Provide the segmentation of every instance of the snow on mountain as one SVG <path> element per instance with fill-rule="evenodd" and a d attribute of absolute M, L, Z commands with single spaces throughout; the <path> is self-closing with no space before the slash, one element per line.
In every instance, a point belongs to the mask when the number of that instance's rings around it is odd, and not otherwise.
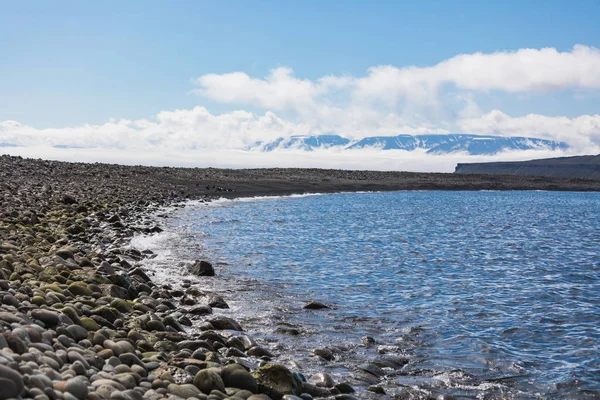
<path fill-rule="evenodd" d="M 544 139 L 519 137 L 483 136 L 463 134 L 448 134 L 410 135 L 402 134 L 397 136 L 381 136 L 367 137 L 357 141 L 352 141 L 338 135 L 294 136 L 287 138 L 279 138 L 269 142 L 258 142 L 249 148 L 267 152 L 285 149 L 292 149 L 310 151 L 320 149 L 336 147 L 345 150 L 363 149 L 368 148 L 386 150 L 403 150 L 410 151 L 420 149 L 426 150 L 428 154 L 445 154 L 463 152 L 473 155 L 492 155 L 505 151 L 541 149 L 550 150 L 564 150 L 569 148 L 568 144 Z"/>

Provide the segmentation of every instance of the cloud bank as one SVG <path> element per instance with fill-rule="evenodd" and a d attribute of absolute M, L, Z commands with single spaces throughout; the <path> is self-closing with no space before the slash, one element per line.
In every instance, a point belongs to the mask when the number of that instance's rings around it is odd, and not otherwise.
<path fill-rule="evenodd" d="M 319 166 L 323 167 L 339 165 L 367 169 L 366 159 L 371 158 L 371 168 L 380 169 L 391 165 L 410 166 L 425 156 L 421 154 L 370 155 L 363 161 L 353 163 L 336 153 L 293 154 L 282 157 L 260 154 L 247 154 L 239 150 L 257 141 L 292 135 L 334 133 L 356 139 L 366 136 L 456 132 L 505 136 L 523 136 L 544 138 L 570 143 L 575 154 L 600 152 L 600 114 L 570 117 L 534 114 L 511 116 L 498 109 L 481 110 L 473 95 L 498 91 L 509 96 L 567 91 L 600 93 L 600 49 L 579 45 L 564 53 L 551 48 L 458 55 L 429 67 L 383 65 L 369 68 L 364 76 L 328 75 L 313 80 L 296 77 L 289 67 L 276 67 L 265 77 L 252 77 L 243 72 L 204 75 L 192 80 L 195 87 L 192 91 L 199 99 L 222 103 L 231 109 L 217 115 L 201 105 L 190 109 L 163 111 L 151 118 L 136 120 L 111 120 L 101 125 L 38 129 L 13 120 L 0 122 L 0 145 L 17 145 L 10 152 L 32 152 L 35 148 L 40 156 L 68 158 L 69 150 L 48 150 L 54 147 L 78 148 L 75 154 L 97 159 L 103 151 L 108 156 L 100 161 L 109 161 L 114 153 L 133 161 L 137 154 L 147 154 L 144 163 L 167 163 L 166 154 L 173 163 L 200 163 L 199 156 L 220 166 Z M 504 154 L 501 159 L 541 158 L 546 154 Z M 448 171 L 447 162 L 435 157 L 429 158 Z M 425 162 L 417 170 L 439 170 Z M 463 154 L 460 159 L 446 158 L 454 163 L 466 161 Z M 391 163 L 389 157 L 402 160 Z"/>

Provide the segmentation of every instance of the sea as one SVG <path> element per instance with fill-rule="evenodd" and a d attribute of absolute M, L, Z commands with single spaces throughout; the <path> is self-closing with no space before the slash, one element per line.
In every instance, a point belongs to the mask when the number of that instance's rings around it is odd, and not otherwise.
<path fill-rule="evenodd" d="M 179 288 L 186 279 L 196 287 L 222 295 L 230 309 L 214 309 L 214 313 L 235 318 L 249 335 L 273 354 L 272 362 L 282 363 L 312 382 L 320 371 L 330 374 L 335 383 L 345 382 L 357 389 L 357 398 L 439 399 L 464 398 L 499 399 L 600 399 L 600 193 L 525 191 L 404 191 L 394 192 L 321 194 L 193 202 L 163 210 L 157 216 L 165 230 L 161 234 L 134 237 L 133 246 L 154 251 L 155 257 L 144 262 L 154 282 Z M 197 259 L 209 260 L 215 267 L 217 277 L 190 277 L 185 267 Z M 329 308 L 317 310 L 303 308 L 310 301 L 326 304 Z M 257 366 L 262 360 L 248 359 Z"/>

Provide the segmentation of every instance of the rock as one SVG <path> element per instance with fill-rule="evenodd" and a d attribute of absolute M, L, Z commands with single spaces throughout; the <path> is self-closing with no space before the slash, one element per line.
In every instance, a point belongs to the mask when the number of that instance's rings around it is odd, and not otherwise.
<path fill-rule="evenodd" d="M 62 199 L 61 197 L 61 202 L 68 205 L 75 204 L 79 203 L 78 202 L 76 198 L 69 194 L 63 194 Z"/>
<path fill-rule="evenodd" d="M 80 320 L 80 325 L 85 329 L 88 331 L 96 331 L 100 328 L 97 322 L 89 318 L 85 317 L 81 317 Z"/>
<path fill-rule="evenodd" d="M 385 390 L 381 387 L 376 385 L 372 385 L 368 387 L 367 390 L 368 391 L 379 394 L 386 394 Z"/>
<path fill-rule="evenodd" d="M 228 309 L 229 307 L 225 300 L 224 301 L 223 297 L 218 295 L 213 294 L 209 296 L 208 303 L 209 306 L 215 308 Z"/>
<path fill-rule="evenodd" d="M 122 341 L 116 342 L 112 340 L 105 340 L 102 347 L 112 350 L 116 356 L 126 353 L 135 353 L 135 349 L 132 344 L 126 341 Z"/>
<path fill-rule="evenodd" d="M 113 393 L 109 396 L 111 400 L 144 400 L 142 394 L 134 389 L 130 389 L 128 390 L 111 392 Z"/>
<path fill-rule="evenodd" d="M 314 354 L 322 358 L 327 361 L 332 361 L 334 358 L 334 354 L 330 349 L 326 348 L 318 348 L 314 350 Z"/>
<path fill-rule="evenodd" d="M 83 400 L 87 397 L 88 393 L 88 388 L 86 383 L 81 379 L 77 378 L 73 378 L 67 380 L 65 387 L 66 392 L 70 393 L 79 400 Z"/>
<path fill-rule="evenodd" d="M 205 315 L 212 314 L 212 312 L 213 312 L 211 307 L 207 305 L 201 305 L 203 306 L 198 306 L 191 309 L 188 312 L 193 315 Z"/>
<path fill-rule="evenodd" d="M 212 390 L 218 390 L 225 393 L 225 388 L 224 383 L 221 377 L 218 373 L 213 370 L 209 368 L 200 371 L 194 378 L 193 382 L 196 387 L 206 394 L 210 394 Z"/>
<path fill-rule="evenodd" d="M 203 260 L 197 260 L 194 264 L 188 267 L 188 273 L 193 274 L 197 276 L 215 276 L 215 272 L 213 267 L 211 263 Z"/>
<path fill-rule="evenodd" d="M 12 334 L 13 333 L 4 333 L 4 337 L 6 341 L 9 348 L 14 352 L 18 354 L 22 354 L 27 352 L 28 351 L 28 347 L 26 343 L 21 339 L 17 336 Z"/>
<path fill-rule="evenodd" d="M 179 385 L 171 383 L 167 388 L 168 392 L 184 399 L 192 398 L 193 397 L 197 398 L 201 395 L 201 391 L 195 386 L 191 384 L 185 384 Z"/>
<path fill-rule="evenodd" d="M 275 356 L 271 353 L 271 352 L 264 348 L 259 346 L 255 346 L 249 349 L 248 348 L 247 354 L 251 356 L 257 357 L 261 357 L 265 356 L 271 358 Z"/>
<path fill-rule="evenodd" d="M 52 327 L 57 325 L 60 321 L 58 313 L 49 310 L 43 309 L 36 309 L 31 311 L 31 316 L 35 319 L 42 321 L 47 327 Z"/>
<path fill-rule="evenodd" d="M 339 394 L 335 396 L 335 400 L 359 400 L 357 397 L 353 396 L 350 394 Z"/>
<path fill-rule="evenodd" d="M 24 388 L 23 377 L 19 373 L 12 369 L 3 365 L 0 365 L 0 399 L 5 400 L 3 399 L 15 398 L 19 396 L 22 392 Z"/>
<path fill-rule="evenodd" d="M 335 384 L 335 388 L 339 390 L 341 394 L 347 394 L 354 393 L 355 391 L 355 389 L 349 384 L 345 382 L 343 382 L 336 385 Z"/>
<path fill-rule="evenodd" d="M 169 326 L 179 332 L 184 332 L 184 329 L 174 317 L 170 315 L 170 316 L 165 317 L 162 322 L 163 322 L 165 326 Z"/>
<path fill-rule="evenodd" d="M 228 330 L 243 331 L 243 330 L 239 323 L 234 320 L 230 318 L 221 316 L 214 318 L 209 321 L 215 329 L 220 330 Z"/>
<path fill-rule="evenodd" d="M 11 313 L 2 311 L 0 313 L 0 320 L 4 321 L 8 323 L 19 323 L 23 320 L 22 319 L 15 315 Z"/>
<path fill-rule="evenodd" d="M 41 374 L 37 375 L 34 375 L 30 376 L 28 381 L 27 384 L 31 392 L 31 388 L 37 388 L 43 391 L 43 390 L 47 388 L 51 388 L 53 385 L 51 379 L 45 375 Z"/>
<path fill-rule="evenodd" d="M 324 373 L 317 373 L 311 377 L 310 381 L 316 385 L 316 386 L 328 388 L 334 387 L 335 383 L 333 379 L 330 374 Z"/>
<path fill-rule="evenodd" d="M 247 390 L 253 393 L 256 393 L 258 389 L 256 378 L 251 374 L 242 366 L 238 364 L 230 364 L 225 366 L 221 372 L 221 376 L 226 387 L 232 387 L 240 389 Z"/>
<path fill-rule="evenodd" d="M 307 309 L 314 310 L 325 309 L 329 309 L 330 307 L 320 302 L 312 301 L 308 303 L 302 308 Z"/>
<path fill-rule="evenodd" d="M 268 395 L 264 394 L 255 394 L 251 396 L 246 400 L 273 400 Z"/>
<path fill-rule="evenodd" d="M 93 292 L 92 290 L 88 288 L 86 284 L 82 282 L 75 282 L 68 286 L 68 290 L 76 296 L 90 296 L 94 293 Z"/>
<path fill-rule="evenodd" d="M 166 327 L 165 326 L 161 321 L 157 320 L 151 320 L 146 323 L 146 329 L 149 331 L 166 331 Z"/>
<path fill-rule="evenodd" d="M 307 393 L 314 397 L 327 397 L 331 395 L 332 394 L 329 389 L 324 388 L 316 386 L 306 382 L 302 382 L 302 392 Z"/>
<path fill-rule="evenodd" d="M 79 342 L 79 341 L 87 338 L 88 334 L 87 330 L 83 327 L 78 325 L 71 325 L 66 328 L 66 329 L 71 337 L 76 341 Z"/>
<path fill-rule="evenodd" d="M 261 367 L 253 374 L 257 381 L 259 391 L 265 393 L 275 400 L 279 400 L 286 394 L 300 395 L 301 393 L 302 384 L 297 376 L 284 366 L 277 364 L 268 364 Z"/>

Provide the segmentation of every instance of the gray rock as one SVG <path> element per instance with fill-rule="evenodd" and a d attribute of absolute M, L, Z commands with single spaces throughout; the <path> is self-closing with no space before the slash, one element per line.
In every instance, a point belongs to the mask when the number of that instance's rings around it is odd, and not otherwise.
<path fill-rule="evenodd" d="M 332 377 L 327 373 L 317 373 L 310 378 L 310 381 L 316 385 L 316 386 L 328 388 L 334 387 L 335 383 Z"/>
<path fill-rule="evenodd" d="M 1 400 L 18 397 L 22 392 L 24 388 L 23 381 L 23 377 L 19 373 L 12 369 L 3 365 L 0 365 L 0 398 Z"/>
<path fill-rule="evenodd" d="M 110 396 L 110 400 L 143 400 L 143 397 L 141 393 L 133 389 L 129 389 L 131 390 L 118 391 L 112 392 Z"/>
<path fill-rule="evenodd" d="M 52 327 L 57 325 L 60 321 L 58 313 L 49 310 L 43 309 L 35 309 L 31 311 L 31 316 L 35 319 L 42 321 L 47 327 Z"/>
<path fill-rule="evenodd" d="M 247 351 L 248 355 L 256 357 L 261 357 L 265 356 L 271 358 L 275 356 L 271 353 L 271 352 L 264 348 L 259 346 L 255 346 L 251 348 Z"/>
<path fill-rule="evenodd" d="M 351 385 L 346 382 L 343 382 L 336 385 L 335 384 L 335 388 L 339 390 L 342 394 L 348 394 L 353 393 L 356 391 L 355 390 Z"/>
<path fill-rule="evenodd" d="M 105 340 L 103 344 L 103 348 L 107 348 L 112 350 L 116 356 L 118 356 L 124 353 L 135 353 L 135 349 L 132 344 L 126 341 L 122 341 L 116 342 L 112 340 Z"/>
<path fill-rule="evenodd" d="M 167 388 L 168 392 L 176 396 L 186 399 L 193 397 L 197 397 L 201 395 L 201 391 L 195 386 L 191 384 L 185 384 L 179 385 L 171 383 Z"/>
<path fill-rule="evenodd" d="M 53 385 L 51 379 L 45 375 L 41 374 L 37 375 L 34 375 L 29 377 L 28 384 L 29 388 L 37 388 L 42 390 L 42 391 L 46 388 L 50 387 L 50 389 Z"/>
<path fill-rule="evenodd" d="M 86 329 L 81 326 L 77 325 L 71 325 L 66 328 L 71 337 L 76 341 L 79 342 L 79 341 L 87 338 L 88 332 Z"/>
<path fill-rule="evenodd" d="M 76 398 L 79 400 L 83 400 L 87 397 L 88 393 L 88 388 L 86 383 L 84 380 L 77 378 L 73 378 L 67 380 L 65 387 L 65 391 L 72 394 Z"/>
<path fill-rule="evenodd" d="M 231 318 L 221 316 L 211 319 L 209 322 L 213 325 L 215 329 L 220 330 L 228 330 L 243 331 L 243 330 L 240 324 Z"/>
<path fill-rule="evenodd" d="M 143 367 L 145 367 L 145 366 L 135 353 L 124 353 L 120 355 L 119 356 L 119 360 L 124 364 L 131 367 L 131 366 L 136 365 Z"/>
<path fill-rule="evenodd" d="M 334 354 L 330 349 L 326 348 L 318 348 L 314 350 L 314 354 L 328 361 L 332 361 L 334 357 Z"/>
<path fill-rule="evenodd" d="M 230 364 L 225 366 L 221 372 L 221 376 L 226 387 L 232 387 L 244 390 L 247 390 L 253 393 L 257 393 L 258 389 L 256 378 L 249 373 L 244 367 L 238 364 Z"/>
<path fill-rule="evenodd" d="M 194 385 L 204 393 L 209 394 L 214 390 L 218 390 L 224 393 L 225 387 L 223 381 L 221 377 L 218 373 L 213 370 L 209 369 L 202 370 L 196 374 L 193 381 Z"/>
<path fill-rule="evenodd" d="M 272 400 L 271 397 L 265 394 L 255 394 L 251 396 L 246 400 Z"/>
<path fill-rule="evenodd" d="M 209 306 L 215 308 L 228 309 L 229 307 L 225 300 L 224 300 L 222 296 L 214 294 L 213 294 L 209 296 L 208 303 Z"/>

